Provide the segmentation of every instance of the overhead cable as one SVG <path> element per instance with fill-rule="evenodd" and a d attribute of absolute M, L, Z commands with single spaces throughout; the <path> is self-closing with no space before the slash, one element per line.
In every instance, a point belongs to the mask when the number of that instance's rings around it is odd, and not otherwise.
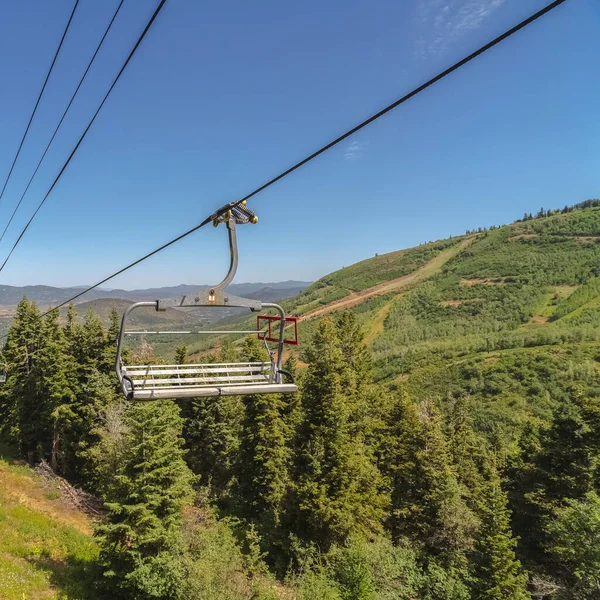
<path fill-rule="evenodd" d="M 39 161 L 24 190 L 11 216 L 0 237 L 0 243 L 1 243 L 31 185 L 36 175 L 62 124 L 90 69 L 95 60 L 97 55 L 105 40 L 125 0 L 121 0 L 116 9 L 92 57 L 66 107 L 59 122 L 54 131 Z"/>
<path fill-rule="evenodd" d="M 97 109 L 89 123 L 50 187 L 33 214 L 19 235 L 3 263 L 0 267 L 0 272 L 4 269 L 11 256 L 31 224 L 60 179 L 74 156 L 111 93 L 132 58 L 166 2 L 166 0 L 161 0 L 123 65 Z"/>
<path fill-rule="evenodd" d="M 35 104 L 27 125 L 21 140 L 9 171 L 0 193 L 0 200 L 1 200 L 12 174 L 17 161 L 19 157 L 24 143 L 37 110 L 43 94 L 56 62 L 66 36 L 71 24 L 74 15 L 80 0 L 76 0 L 54 56 Z"/>

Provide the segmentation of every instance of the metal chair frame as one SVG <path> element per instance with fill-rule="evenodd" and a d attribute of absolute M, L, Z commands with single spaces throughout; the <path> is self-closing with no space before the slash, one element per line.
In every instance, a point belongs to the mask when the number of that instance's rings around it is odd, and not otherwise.
<path fill-rule="evenodd" d="M 266 303 L 229 294 L 226 289 L 233 279 L 237 270 L 238 258 L 236 224 L 251 222 L 247 214 L 254 215 L 250 210 L 236 208 L 213 218 L 213 224 L 225 223 L 228 231 L 230 252 L 230 268 L 222 282 L 213 287 L 175 298 L 134 303 L 127 308 L 123 314 L 117 346 L 115 368 L 124 396 L 133 400 L 149 400 L 161 398 L 186 398 L 227 395 L 282 393 L 292 393 L 298 390 L 294 383 L 283 383 L 282 361 L 286 316 L 282 307 L 273 303 Z M 153 307 L 158 311 L 165 311 L 169 308 L 202 307 L 247 308 L 254 312 L 267 308 L 277 310 L 281 323 L 276 352 L 270 352 L 271 362 L 168 365 L 150 365 L 124 366 L 122 359 L 124 335 L 160 334 L 260 334 L 265 332 L 257 331 L 126 331 L 126 323 L 131 312 L 142 307 Z"/>

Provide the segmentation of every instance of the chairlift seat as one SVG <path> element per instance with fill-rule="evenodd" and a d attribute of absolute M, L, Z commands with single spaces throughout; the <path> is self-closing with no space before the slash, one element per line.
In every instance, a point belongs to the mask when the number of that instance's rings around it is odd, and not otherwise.
<path fill-rule="evenodd" d="M 196 397 L 296 392 L 297 388 L 294 384 L 276 383 L 274 364 L 269 362 L 249 362 L 247 363 L 226 363 L 171 365 L 144 365 L 123 367 L 122 373 L 131 398 L 135 400 L 144 400 L 179 397 Z"/>
<path fill-rule="evenodd" d="M 213 224 L 225 223 L 229 233 L 230 267 L 225 279 L 219 285 L 177 298 L 138 302 L 131 305 L 124 311 L 118 340 L 115 367 L 122 391 L 128 399 L 136 400 L 169 399 L 235 395 L 270 394 L 282 394 L 298 392 L 291 375 L 282 370 L 283 344 L 297 344 L 297 319 L 286 316 L 282 307 L 276 304 L 235 296 L 226 291 L 236 272 L 238 261 L 236 234 L 236 224 L 253 223 L 257 221 L 256 215 L 244 205 L 233 203 L 218 211 L 213 217 Z M 202 364 L 168 365 L 125 365 L 121 359 L 124 335 L 161 334 L 168 334 L 257 334 L 269 351 L 271 362 L 237 362 Z M 198 307 L 243 308 L 255 311 L 275 309 L 279 316 L 263 316 L 268 322 L 268 329 L 263 331 L 260 326 L 254 331 L 225 330 L 211 331 L 126 331 L 126 321 L 131 311 L 144 307 L 154 307 L 158 312 L 171 308 Z M 294 324 L 295 340 L 285 339 L 286 324 Z M 267 344 L 268 340 L 277 343 L 277 351 L 271 351 Z M 279 321 L 279 330 L 276 334 L 271 325 Z M 284 384 L 283 375 L 291 381 Z"/>

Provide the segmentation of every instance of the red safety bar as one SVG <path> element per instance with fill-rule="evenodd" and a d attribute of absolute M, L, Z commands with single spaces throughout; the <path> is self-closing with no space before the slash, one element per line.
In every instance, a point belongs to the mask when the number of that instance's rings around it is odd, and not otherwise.
<path fill-rule="evenodd" d="M 261 326 L 261 320 L 267 321 L 268 327 L 265 333 L 259 333 L 258 335 L 259 339 L 271 342 L 279 342 L 279 337 L 273 337 L 272 326 L 273 322 L 281 320 L 281 317 L 277 315 L 257 315 L 257 329 L 262 331 Z M 293 328 L 294 338 L 284 338 L 284 343 L 291 345 L 298 345 L 298 325 L 299 317 L 285 317 L 285 329 L 289 329 L 288 324 L 293 324 Z"/>

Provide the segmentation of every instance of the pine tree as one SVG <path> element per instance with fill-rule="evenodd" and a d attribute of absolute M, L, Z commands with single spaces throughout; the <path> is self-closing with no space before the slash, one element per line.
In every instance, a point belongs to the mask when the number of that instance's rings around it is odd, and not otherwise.
<path fill-rule="evenodd" d="M 325 550 L 333 543 L 342 542 L 352 533 L 366 534 L 379 530 L 386 501 L 380 490 L 382 486 L 381 476 L 373 463 L 362 438 L 357 435 L 350 435 L 350 403 L 344 393 L 343 383 L 347 376 L 340 340 L 333 322 L 327 318 L 322 320 L 307 355 L 310 365 L 304 382 L 302 395 L 303 415 L 296 442 L 294 505 L 292 509 L 295 533 L 301 538 L 316 543 Z"/>
<path fill-rule="evenodd" d="M 599 478 L 600 450 L 598 443 L 598 415 L 597 402 L 585 397 L 577 390 L 572 390 L 571 398 L 562 402 L 555 411 L 551 427 L 540 435 L 529 432 L 530 440 L 521 440 L 521 446 L 527 454 L 514 469 L 511 477 L 514 481 L 511 487 L 511 504 L 515 513 L 515 521 L 521 536 L 520 549 L 537 563 L 548 561 L 548 557 L 544 550 L 550 543 L 547 536 L 548 523 L 568 499 L 580 499 L 593 490 Z"/>
<path fill-rule="evenodd" d="M 372 358 L 364 342 L 364 334 L 354 313 L 349 311 L 343 311 L 337 318 L 336 323 L 337 333 L 340 343 L 340 348 L 345 363 L 348 368 L 345 374 L 346 380 L 344 383 L 348 391 L 359 391 L 365 386 L 372 381 L 371 375 L 372 367 Z"/>
<path fill-rule="evenodd" d="M 445 438 L 439 413 L 432 403 L 427 402 L 417 407 L 405 396 L 401 396 L 393 412 L 388 437 L 390 446 L 382 466 L 390 481 L 391 489 L 392 509 L 388 525 L 395 540 L 404 537 L 423 542 L 432 555 L 441 555 L 446 565 L 464 568 L 465 554 L 472 548 L 474 532 L 477 526 L 477 519 L 465 503 Z"/>
<path fill-rule="evenodd" d="M 100 365 L 100 370 L 104 373 L 112 375 L 114 371 L 117 348 L 117 343 L 120 332 L 121 324 L 121 319 L 119 314 L 113 306 L 109 314 L 109 327 L 106 336 L 104 336 L 104 348 Z M 128 355 L 125 351 L 126 356 L 122 356 L 126 364 L 127 363 Z"/>
<path fill-rule="evenodd" d="M 175 364 L 182 365 L 189 363 L 188 350 L 186 345 L 180 345 L 176 347 L 175 356 Z"/>
<path fill-rule="evenodd" d="M 126 417 L 126 444 L 112 484 L 106 491 L 104 497 L 107 510 L 106 522 L 95 529 L 100 545 L 100 561 L 103 568 L 104 586 L 112 598 L 161 599 L 179 598 L 183 575 L 181 563 L 182 543 L 180 532 L 183 506 L 191 496 L 192 476 L 183 459 L 181 431 L 182 423 L 178 409 L 170 400 L 132 405 Z"/>
<path fill-rule="evenodd" d="M 68 310 L 64 333 L 66 343 L 65 358 L 68 364 L 69 376 L 73 380 L 74 399 L 70 404 L 69 426 L 63 435 L 68 451 L 63 452 L 61 471 L 66 477 L 94 493 L 94 469 L 93 450 L 98 441 L 97 431 L 100 414 L 108 406 L 115 402 L 120 392 L 114 373 L 114 364 L 116 356 L 116 339 L 120 328 L 118 313 L 113 308 L 110 315 L 110 328 L 107 335 L 100 321 L 92 311 L 88 311 L 81 325 L 78 321 L 74 308 L 71 304 Z"/>
<path fill-rule="evenodd" d="M 237 359 L 237 353 L 236 349 L 230 339 L 226 338 L 222 343 L 219 353 L 218 358 L 218 362 L 226 363 L 229 362 L 235 362 Z"/>
<path fill-rule="evenodd" d="M 209 487 L 217 498 L 225 497 L 229 492 L 233 479 L 239 451 L 241 430 L 244 416 L 244 406 L 239 396 L 222 396 L 214 398 L 198 398 L 185 403 L 182 407 L 182 415 L 184 419 L 184 435 L 187 450 L 186 461 L 194 473 L 200 476 L 200 483 Z"/>
<path fill-rule="evenodd" d="M 72 409 L 76 397 L 73 389 L 76 383 L 75 374 L 75 364 L 68 353 L 64 332 L 58 321 L 58 311 L 52 311 L 43 320 L 41 332 L 41 340 L 35 363 L 30 376 L 35 380 L 36 414 L 29 414 L 28 420 L 33 430 L 31 434 L 32 439 L 28 449 L 37 448 L 38 458 L 49 458 L 53 470 L 58 470 L 59 460 L 74 449 L 69 447 L 66 438 L 70 429 L 74 427 L 78 415 Z"/>
<path fill-rule="evenodd" d="M 569 598 L 580 600 L 589 600 L 600 597 L 600 498 L 595 491 L 590 491 L 582 500 L 568 500 L 563 507 L 557 510 L 555 517 L 548 525 L 549 542 L 548 548 L 558 563 L 555 567 L 561 574 L 561 579 L 567 582 L 567 588 L 569 592 Z"/>
<path fill-rule="evenodd" d="M 74 343 L 77 337 L 78 333 L 77 313 L 76 312 L 73 304 L 71 302 L 68 307 L 67 312 L 65 328 L 65 336 L 69 343 Z"/>
<path fill-rule="evenodd" d="M 286 445 L 291 447 L 291 443 L 296 434 L 299 425 L 302 419 L 301 393 L 282 395 L 282 417 L 285 427 Z M 297 359 L 291 354 L 284 364 L 283 370 L 290 374 L 301 391 L 301 383 L 298 377 Z"/>
<path fill-rule="evenodd" d="M 7 368 L 7 381 L 0 389 L 0 430 L 7 439 L 24 450 L 22 443 L 22 418 L 29 407 L 35 409 L 35 391 L 32 386 L 33 381 L 29 376 L 36 357 L 40 340 L 40 332 L 41 324 L 37 307 L 24 296 L 17 307 L 15 317 L 11 325 L 3 353 Z M 32 462 L 34 458 L 32 453 L 28 458 Z M 28 421 L 24 421 L 25 429 Z"/>
<path fill-rule="evenodd" d="M 544 503 L 554 503 L 559 502 L 566 498 L 581 498 L 592 489 L 598 462 L 598 454 L 595 448 L 590 447 L 589 440 L 590 429 L 579 406 L 574 402 L 563 402 L 556 411 L 553 423 L 543 442 L 543 447 L 537 459 L 539 490 L 544 499 Z"/>
<path fill-rule="evenodd" d="M 369 436 L 372 425 L 370 422 L 373 411 L 373 406 L 380 404 L 381 391 L 372 387 L 372 361 L 371 356 L 364 342 L 364 334 L 358 323 L 356 316 L 351 311 L 343 311 L 337 318 L 335 323 L 344 365 L 342 373 L 342 385 L 349 412 L 349 417 L 353 434 Z"/>
<path fill-rule="evenodd" d="M 468 409 L 468 397 L 462 396 L 450 403 L 448 446 L 455 468 L 456 477 L 463 490 L 462 494 L 469 505 L 473 508 L 470 497 L 483 483 L 482 466 L 485 461 L 485 454 L 480 440 L 473 429 Z"/>
<path fill-rule="evenodd" d="M 515 554 L 517 542 L 512 536 L 510 525 L 510 515 L 507 505 L 507 497 L 501 488 L 500 477 L 493 466 L 489 478 L 483 488 L 479 498 L 481 525 L 477 535 L 474 557 L 474 597 L 483 600 L 525 600 L 531 597 L 527 590 L 527 576 Z"/>
<path fill-rule="evenodd" d="M 234 482 L 236 467 L 239 457 L 240 439 L 244 414 L 244 405 L 240 396 L 220 396 L 215 398 L 197 398 L 184 405 L 182 413 L 184 417 L 184 435 L 188 452 L 186 459 L 193 472 L 199 476 L 202 484 L 210 487 L 211 491 L 223 504 L 230 502 L 231 487 Z M 217 356 L 217 362 L 225 363 L 237 360 L 238 352 L 229 339 L 225 339 Z"/>
<path fill-rule="evenodd" d="M 73 405 L 73 411 L 76 416 L 69 431 L 69 443 L 71 450 L 65 458 L 63 469 L 66 476 L 92 493 L 97 493 L 95 473 L 97 466 L 97 457 L 93 456 L 101 439 L 98 427 L 103 415 L 120 411 L 122 399 L 120 392 L 115 391 L 115 380 L 114 376 L 95 371 L 90 373 L 82 386 L 76 389 L 76 399 Z"/>
<path fill-rule="evenodd" d="M 114 306 L 109 313 L 109 319 L 108 338 L 111 343 L 115 345 L 120 332 L 121 326 L 121 317 Z"/>
<path fill-rule="evenodd" d="M 86 314 L 82 323 L 77 329 L 77 337 L 74 345 L 73 354 L 79 366 L 79 373 L 80 381 L 84 382 L 89 373 L 102 367 L 104 363 L 103 359 L 107 343 L 104 329 L 100 320 L 91 308 Z"/>
<path fill-rule="evenodd" d="M 246 507 L 247 516 L 264 524 L 263 531 L 278 525 L 282 499 L 286 489 L 287 481 L 288 451 L 285 445 L 285 428 L 281 415 L 282 404 L 280 395 L 259 395 L 244 397 L 245 413 L 241 438 L 239 480 L 241 494 Z"/>
<path fill-rule="evenodd" d="M 241 436 L 238 470 L 238 490 L 243 516 L 256 524 L 259 533 L 268 546 L 278 538 L 283 499 L 288 485 L 289 450 L 286 446 L 286 428 L 282 417 L 283 409 L 282 395 L 277 394 L 243 396 L 245 410 Z M 257 338 L 246 338 L 242 354 L 244 361 L 251 362 L 268 360 L 264 349 L 258 343 Z"/>
<path fill-rule="evenodd" d="M 85 449 L 82 453 L 86 460 L 86 481 L 90 490 L 100 497 L 105 495 L 113 483 L 115 474 L 118 469 L 124 450 L 127 445 L 127 427 L 125 421 L 125 414 L 128 405 L 124 402 L 111 403 L 98 411 L 98 416 L 89 433 L 94 436 L 94 443 Z"/>

